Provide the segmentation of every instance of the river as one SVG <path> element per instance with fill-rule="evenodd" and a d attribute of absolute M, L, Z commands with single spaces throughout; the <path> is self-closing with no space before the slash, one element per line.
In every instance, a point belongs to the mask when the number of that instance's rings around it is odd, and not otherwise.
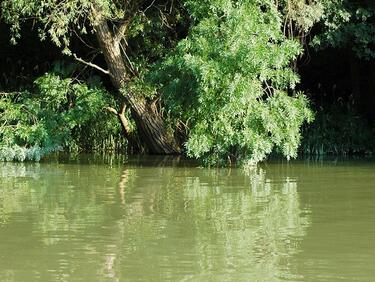
<path fill-rule="evenodd" d="M 69 157 L 37 163 L 0 163 L 0 281 L 374 281 L 375 275 L 375 162 L 367 161 L 271 161 L 246 171 L 240 168 L 203 168 L 190 161 L 178 158 L 144 157 L 123 158 L 86 156 L 82 157 Z"/>

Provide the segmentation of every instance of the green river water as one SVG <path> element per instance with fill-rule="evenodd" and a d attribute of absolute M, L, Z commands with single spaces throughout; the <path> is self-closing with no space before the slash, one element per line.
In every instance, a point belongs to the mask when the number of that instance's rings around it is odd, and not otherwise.
<path fill-rule="evenodd" d="M 199 168 L 196 164 L 176 158 L 145 157 L 128 159 L 100 158 L 92 156 L 31 164 L 0 163 L 0 281 L 375 281 L 375 161 L 319 161 L 269 162 L 253 170 Z"/>

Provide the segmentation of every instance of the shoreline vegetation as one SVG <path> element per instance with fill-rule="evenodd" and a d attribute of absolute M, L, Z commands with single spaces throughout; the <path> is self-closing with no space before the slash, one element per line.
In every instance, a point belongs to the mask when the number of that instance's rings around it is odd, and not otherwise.
<path fill-rule="evenodd" d="M 58 4 L 48 1 L 3 0 L 0 5 L 0 55 L 0 113 L 0 161 L 39 161 L 50 154 L 61 152 L 87 153 L 92 152 L 109 152 L 127 155 L 137 154 L 178 155 L 186 156 L 206 166 L 221 166 L 234 165 L 251 166 L 275 156 L 290 160 L 299 156 L 348 155 L 368 156 L 375 152 L 375 66 L 375 4 L 368 1 L 330 0 L 235 1 L 225 0 L 148 1 L 74 0 Z"/>

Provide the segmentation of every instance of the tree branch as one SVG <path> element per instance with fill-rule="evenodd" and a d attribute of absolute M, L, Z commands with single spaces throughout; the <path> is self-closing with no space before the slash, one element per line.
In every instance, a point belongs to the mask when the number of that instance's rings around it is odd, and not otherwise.
<path fill-rule="evenodd" d="M 128 119 L 127 118 L 125 114 L 126 109 L 126 105 L 127 104 L 123 103 L 119 111 L 118 111 L 110 106 L 103 108 L 110 112 L 116 115 L 118 118 L 121 124 L 121 125 L 126 137 L 129 138 L 133 130 Z"/>
<path fill-rule="evenodd" d="M 153 0 L 151 4 L 144 10 L 143 9 L 143 13 L 144 13 L 150 8 L 153 6 L 156 0 Z"/>
<path fill-rule="evenodd" d="M 110 72 L 109 71 L 104 69 L 97 65 L 92 63 L 93 62 L 88 62 L 84 60 L 83 59 L 76 56 L 77 55 L 73 53 L 73 57 L 79 62 L 81 62 L 81 63 L 96 69 L 104 73 L 105 74 L 110 75 Z"/>
<path fill-rule="evenodd" d="M 126 107 L 126 105 L 127 104 L 123 103 L 120 110 L 119 114 L 121 114 L 121 115 L 125 113 Z"/>
<path fill-rule="evenodd" d="M 118 43 L 123 39 L 125 35 L 128 30 L 131 20 L 131 19 L 124 21 L 117 29 L 117 31 L 114 38 L 115 42 L 119 42 Z"/>
<path fill-rule="evenodd" d="M 138 74 L 137 70 L 134 67 L 128 55 L 127 54 L 125 49 L 121 43 L 120 42 L 120 47 L 123 53 L 123 54 L 127 60 L 129 62 L 126 65 L 130 71 L 131 71 L 134 76 L 137 76 Z"/>
<path fill-rule="evenodd" d="M 116 115 L 118 115 L 119 114 L 116 109 L 113 108 L 108 106 L 108 107 L 103 108 L 110 112 Z"/>
<path fill-rule="evenodd" d="M 98 49 L 90 45 L 85 41 L 83 39 L 77 32 L 74 28 L 73 31 L 73 32 L 82 43 L 86 46 L 91 49 L 95 49 L 93 50 Z"/>
<path fill-rule="evenodd" d="M 126 109 L 126 105 L 127 104 L 123 103 L 119 111 L 118 111 L 112 107 L 108 106 L 104 108 L 106 110 L 116 115 L 123 115 L 125 113 Z"/>

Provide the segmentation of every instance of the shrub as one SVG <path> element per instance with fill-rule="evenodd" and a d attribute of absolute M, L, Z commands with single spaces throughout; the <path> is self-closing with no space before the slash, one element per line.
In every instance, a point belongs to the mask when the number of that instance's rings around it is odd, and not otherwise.
<path fill-rule="evenodd" d="M 0 160 L 7 161 L 18 161 L 31 160 L 38 161 L 46 154 L 64 149 L 73 150 L 80 150 L 85 138 L 94 138 L 96 140 L 90 140 L 90 144 L 99 143 L 110 136 L 122 134 L 116 118 L 103 110 L 106 105 L 114 103 L 109 94 L 98 85 L 88 85 L 70 78 L 65 79 L 53 74 L 46 74 L 35 81 L 33 90 L 19 93 L 13 93 L 3 94 L 0 98 Z"/>

